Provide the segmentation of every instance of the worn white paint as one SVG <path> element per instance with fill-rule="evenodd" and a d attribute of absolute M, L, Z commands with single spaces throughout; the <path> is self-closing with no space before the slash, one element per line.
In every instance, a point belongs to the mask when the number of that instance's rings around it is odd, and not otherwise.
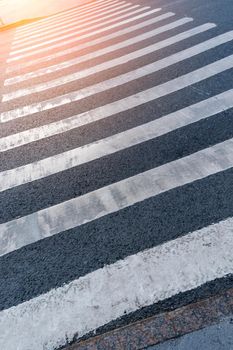
<path fill-rule="evenodd" d="M 16 71 L 32 65 L 38 64 L 44 62 L 49 62 L 49 61 L 62 56 L 74 53 L 89 47 L 103 43 L 106 41 L 110 40 L 122 35 L 127 34 L 133 31 L 144 27 L 144 26 L 153 24 L 157 17 L 153 17 L 155 18 L 150 19 L 145 22 L 142 22 L 132 26 L 128 26 L 125 28 L 106 35 L 102 35 L 102 36 L 96 39 L 86 41 L 83 43 L 76 43 L 76 45 L 70 48 L 64 49 L 54 53 L 44 56 L 38 58 L 30 59 L 30 61 L 17 62 L 17 65 L 9 65 L 6 71 L 8 73 Z M 119 22 L 117 24 L 114 24 L 114 28 L 130 23 L 139 19 L 142 19 L 151 15 L 157 12 L 162 9 L 154 9 L 149 11 L 145 11 L 140 14 Z M 107 29 L 111 30 L 111 25 Z M 64 41 L 64 45 L 67 45 L 66 41 Z M 93 34 L 98 34 L 97 32 Z"/>
<path fill-rule="evenodd" d="M 31 94 L 36 93 L 60 86 L 89 76 L 96 73 L 115 67 L 121 64 L 125 64 L 130 61 L 154 52 L 174 43 L 176 43 L 210 29 L 213 25 L 207 24 L 192 29 L 165 40 L 127 54 L 100 64 L 90 68 L 82 70 L 72 74 L 60 77 L 59 78 L 22 89 L 17 90 L 3 95 L 2 100 L 3 102 Z M 233 40 L 233 31 L 231 31 L 196 45 L 187 49 L 183 50 L 165 58 L 152 63 L 127 74 L 127 79 L 121 78 L 122 85 L 125 82 L 134 80 L 149 74 L 156 72 L 169 66 L 187 59 L 223 44 Z"/>
<path fill-rule="evenodd" d="M 131 256 L 90 273 L 61 287 L 11 308 L 0 312 L 0 348 L 10 350 L 23 350 L 30 349 L 37 350 L 54 349 L 66 344 L 66 340 L 71 341 L 76 333 L 80 337 L 124 315 L 135 311 L 141 308 L 171 297 L 179 293 L 191 290 L 211 281 L 233 273 L 233 261 L 232 257 L 233 245 L 233 219 L 229 218 L 216 224 L 207 227 Z"/>
<path fill-rule="evenodd" d="M 104 81 L 80 90 L 71 92 L 45 101 L 22 107 L 12 110 L 4 112 L 0 114 L 1 122 L 5 122 L 33 114 L 39 112 L 51 109 L 71 103 L 118 86 L 141 77 L 148 75 L 154 72 L 154 64 L 156 67 L 156 63 L 151 64 L 135 70 Z M 222 59 L 191 72 L 147 90 L 145 90 L 147 94 L 147 99 L 148 99 L 153 90 L 153 99 L 161 97 L 190 85 L 196 83 L 233 67 L 233 54 Z M 135 94 L 133 98 L 137 98 L 137 94 Z"/>
<path fill-rule="evenodd" d="M 229 63 L 232 67 L 233 61 L 231 56 L 222 66 L 220 61 L 211 64 L 168 82 L 136 94 L 80 114 L 72 116 L 68 118 L 27 130 L 1 138 L 0 139 L 0 150 L 1 152 L 33 142 L 68 131 L 87 124 L 106 118 L 114 116 L 117 113 L 123 112 L 156 99 L 167 94 L 208 78 L 228 68 Z"/>
<path fill-rule="evenodd" d="M 112 13 L 102 17 L 102 22 L 97 24 L 91 25 L 91 21 L 89 27 L 85 26 L 84 27 L 84 28 L 79 29 L 79 26 L 75 26 L 72 28 L 77 29 L 77 31 L 73 31 L 63 35 L 57 36 L 54 38 L 42 41 L 42 42 L 31 45 L 28 46 L 23 48 L 12 50 L 9 55 L 12 56 L 24 53 L 28 51 L 34 51 L 34 49 L 37 53 L 37 49 L 41 47 L 46 46 L 46 48 L 42 48 L 48 50 L 48 48 L 51 49 L 50 45 L 57 42 L 58 41 L 66 40 L 68 38 L 73 37 L 75 36 L 77 40 L 77 38 L 80 34 L 88 32 L 89 33 L 93 30 L 97 29 L 105 24 L 111 23 L 111 22 L 116 20 L 117 19 L 117 15 L 125 14 L 126 12 L 126 16 L 129 16 L 134 13 L 132 10 L 137 9 L 141 10 L 140 6 L 138 5 L 129 6 L 129 4 L 124 4 L 118 7 L 123 9 L 117 11 L 113 10 Z M 148 9 L 148 7 L 145 8 Z"/>
<path fill-rule="evenodd" d="M 12 57 L 8 58 L 7 63 L 19 60 L 31 56 L 64 46 L 73 43 L 77 43 L 82 40 L 104 32 L 107 32 L 108 30 L 116 28 L 125 23 L 129 23 L 131 21 L 135 20 L 135 16 L 134 19 L 126 17 L 130 17 L 138 13 L 142 13 L 150 7 L 141 7 L 129 13 L 127 13 L 123 15 L 117 16 L 113 19 L 102 23 L 102 27 L 99 29 L 93 30 L 93 28 L 89 28 L 89 29 L 88 33 L 84 33 L 83 35 L 79 35 L 78 39 L 76 35 L 66 40 L 61 40 L 61 42 L 56 43 L 48 45 L 48 46 L 36 49 L 30 50 L 30 52 L 23 53 L 19 55 Z M 118 22 L 118 20 L 124 19 L 124 17 L 128 19 L 124 21 Z M 115 22 L 114 23 L 107 26 L 107 24 L 113 22 Z M 103 27 L 103 25 L 106 25 L 106 26 Z"/>
<path fill-rule="evenodd" d="M 0 192 L 29 182 L 31 182 L 48 176 L 71 168 L 91 161 L 114 153 L 152 139 L 167 133 L 209 117 L 216 114 L 227 110 L 233 107 L 233 90 L 230 90 L 210 98 L 155 120 L 123 132 L 84 146 L 64 152 L 42 160 L 13 169 L 8 170 L 0 173 Z"/>
<path fill-rule="evenodd" d="M 34 242 L 78 226 L 122 209 L 172 189 L 206 177 L 233 167 L 233 138 L 226 141 L 161 166 L 115 183 L 78 197 L 14 220 L 0 224 L 0 255 L 6 254 Z"/>
<path fill-rule="evenodd" d="M 31 32 L 35 29 L 40 28 L 45 25 L 45 27 L 48 23 L 52 22 L 56 22 L 62 18 L 68 17 L 73 14 L 80 14 L 87 10 L 100 6 L 104 3 L 107 3 L 112 1 L 110 0 L 95 0 L 95 2 L 89 3 L 88 4 L 66 10 L 62 12 L 60 12 L 56 14 L 50 15 L 51 16 L 39 20 L 35 22 L 24 25 L 16 28 L 15 36 L 16 38 L 21 36 L 22 35 L 27 34 L 27 32 Z"/>
<path fill-rule="evenodd" d="M 138 58 L 154 52 L 160 50 L 160 49 L 191 37 L 207 30 L 211 29 L 216 25 L 210 24 L 206 24 L 181 33 L 164 40 L 155 43 L 129 53 L 93 66 L 89 68 L 77 71 L 77 72 L 70 74 L 48 81 L 22 89 L 17 90 L 3 95 L 2 101 L 4 102 L 16 98 L 30 94 L 40 92 L 55 87 L 80 79 L 84 78 L 88 76 L 118 66 L 116 65 L 124 64 Z M 175 28 L 193 20 L 189 18 L 184 18 L 140 35 L 133 38 L 94 52 L 77 58 L 73 59 L 69 66 L 89 60 L 110 52 L 138 43 L 164 32 Z M 64 66 L 65 62 L 62 63 Z"/>
<path fill-rule="evenodd" d="M 42 40 L 48 36 L 55 32 L 59 35 L 63 33 L 62 28 L 68 28 L 74 26 L 74 23 L 78 22 L 79 23 L 86 22 L 87 18 L 92 20 L 93 14 L 97 16 L 101 15 L 101 13 L 106 14 L 105 10 L 108 9 L 116 8 L 121 4 L 126 3 L 125 1 L 121 1 L 115 0 L 113 1 L 109 0 L 99 6 L 92 9 L 92 11 L 86 11 L 80 14 L 80 13 L 76 14 L 76 12 L 68 17 L 63 17 L 54 23 L 49 24 L 45 26 L 39 26 L 37 30 L 30 29 L 28 32 L 23 35 L 21 33 L 20 37 L 17 37 L 17 33 L 14 37 L 14 41 L 12 43 L 12 48 L 16 49 L 15 48 L 22 45 L 26 43 L 34 42 L 38 40 Z"/>
<path fill-rule="evenodd" d="M 5 80 L 4 85 L 6 86 L 21 82 L 29 79 L 39 77 L 43 75 L 58 71 L 62 69 L 71 67 L 72 66 L 100 56 L 114 51 L 123 48 L 136 42 L 143 36 L 139 35 L 131 39 L 124 40 L 116 44 L 108 46 L 90 53 L 79 56 L 69 60 L 65 60 L 57 64 L 47 67 L 38 69 L 32 72 L 27 73 L 16 76 Z M 128 34 L 136 30 L 140 29 L 168 18 L 174 16 L 174 13 L 169 12 L 153 18 L 146 21 L 141 22 L 138 24 L 113 33 L 104 37 L 99 38 L 90 43 L 90 42 L 81 45 L 82 50 L 86 46 L 82 46 L 88 44 L 87 48 L 91 45 L 96 45 L 103 42 L 117 37 L 126 34 Z M 155 29 L 155 35 L 166 30 L 173 29 L 174 22 L 171 24 L 165 25 Z M 75 47 L 75 51 L 69 52 L 69 53 L 73 53 L 80 50 L 80 46 Z M 68 53 L 65 50 L 66 55 Z"/>
<path fill-rule="evenodd" d="M 71 23 L 60 24 L 59 29 L 54 28 L 54 32 L 46 29 L 45 32 L 40 33 L 38 40 L 34 35 L 30 36 L 30 34 L 23 43 L 12 44 L 11 52 L 21 52 L 21 50 L 29 51 L 31 47 L 36 47 L 36 45 L 42 46 L 46 45 L 47 41 L 51 41 L 54 42 L 58 41 L 60 37 L 64 37 L 65 34 L 73 36 L 74 35 L 79 35 L 80 32 L 88 31 L 90 26 L 95 24 L 101 24 L 104 19 L 114 17 L 114 14 L 121 13 L 121 11 L 117 12 L 119 10 L 127 8 L 132 9 L 131 3 L 125 3 L 124 1 L 116 4 L 115 3 L 107 7 L 107 9 L 103 9 L 100 14 L 95 11 L 93 15 L 88 15 L 81 18 L 74 19 L 70 21 Z"/>

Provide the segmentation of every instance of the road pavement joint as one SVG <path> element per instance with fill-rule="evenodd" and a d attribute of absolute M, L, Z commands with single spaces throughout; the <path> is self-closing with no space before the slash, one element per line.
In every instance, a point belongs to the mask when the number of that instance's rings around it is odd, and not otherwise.
<path fill-rule="evenodd" d="M 172 339 L 201 329 L 219 322 L 228 317 L 233 316 L 233 289 L 230 289 L 216 296 L 202 300 L 198 302 L 190 304 L 169 312 L 162 313 L 115 330 L 79 342 L 64 348 L 67 350 L 98 350 L 96 349 L 107 350 L 112 349 L 117 350 L 128 349 L 135 350 L 144 349 L 150 346 L 158 344 L 170 339 Z"/>

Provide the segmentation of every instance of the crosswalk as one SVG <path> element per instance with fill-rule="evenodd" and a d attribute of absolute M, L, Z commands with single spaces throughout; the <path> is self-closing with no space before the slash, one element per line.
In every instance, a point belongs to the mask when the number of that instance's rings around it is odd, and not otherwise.
<path fill-rule="evenodd" d="M 116 0 L 97 0 L 16 29 L 9 54 L 1 96 L 0 124 L 0 276 L 2 288 L 0 295 L 0 349 L 41 350 L 57 349 L 98 329 L 147 307 L 188 292 L 194 291 L 232 275 L 233 222 L 233 125 L 232 121 L 233 103 L 233 30 L 223 31 L 215 23 L 198 21 L 198 19 L 141 3 Z"/>

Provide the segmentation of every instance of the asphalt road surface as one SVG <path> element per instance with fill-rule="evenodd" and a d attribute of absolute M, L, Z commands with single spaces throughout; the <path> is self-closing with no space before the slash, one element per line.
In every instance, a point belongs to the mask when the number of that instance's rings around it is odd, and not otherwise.
<path fill-rule="evenodd" d="M 6 350 L 52 350 L 96 331 L 106 330 L 202 299 L 233 287 L 233 73 L 233 0 L 126 1 L 114 0 L 97 0 L 82 6 L 1 34 L 1 44 L 0 185 L 0 348 Z"/>

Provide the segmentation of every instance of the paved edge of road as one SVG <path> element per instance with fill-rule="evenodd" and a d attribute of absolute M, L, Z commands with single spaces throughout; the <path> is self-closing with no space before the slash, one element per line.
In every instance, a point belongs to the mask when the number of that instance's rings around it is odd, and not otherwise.
<path fill-rule="evenodd" d="M 3 31 L 9 30 L 15 28 L 32 23 L 50 16 L 46 16 L 44 17 L 39 17 L 28 19 L 23 19 L 19 21 L 10 23 L 2 26 L 0 26 L 0 32 Z"/>
<path fill-rule="evenodd" d="M 175 338 L 217 323 L 227 317 L 233 316 L 233 289 L 230 289 L 216 296 L 202 300 L 201 301 L 184 306 L 175 310 L 159 314 L 132 324 L 83 341 L 79 341 L 64 348 L 67 350 L 98 350 L 96 349 L 107 350 L 112 349 L 117 350 L 128 349 L 135 350 L 144 349 L 150 346 L 158 344 L 173 338 Z"/>

